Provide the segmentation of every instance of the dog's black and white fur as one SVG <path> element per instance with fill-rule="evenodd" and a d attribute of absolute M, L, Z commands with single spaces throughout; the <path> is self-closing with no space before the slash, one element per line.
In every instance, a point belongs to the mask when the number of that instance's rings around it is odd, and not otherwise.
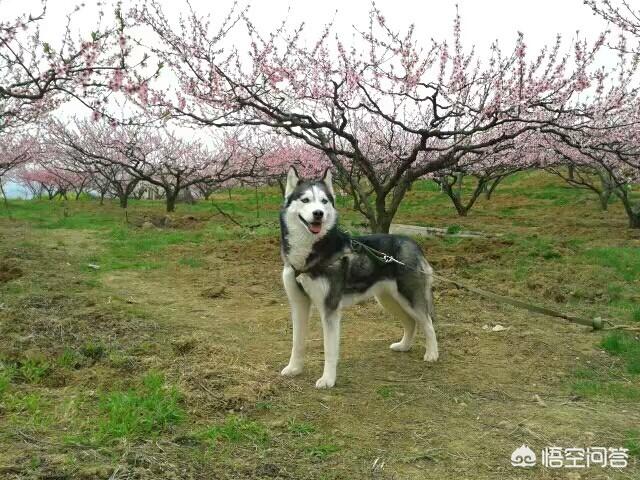
<path fill-rule="evenodd" d="M 281 371 L 282 375 L 291 376 L 299 374 L 303 371 L 305 344 L 311 305 L 316 307 L 321 316 L 324 340 L 324 373 L 316 382 L 316 388 L 331 388 L 335 385 L 338 359 L 341 312 L 342 308 L 374 296 L 383 307 L 402 321 L 404 334 L 401 340 L 390 345 L 393 351 L 406 351 L 411 348 L 418 324 L 424 330 L 426 337 L 425 361 L 437 361 L 438 347 L 432 321 L 434 314 L 431 286 L 432 282 L 432 270 L 418 245 L 411 239 L 403 236 L 382 234 L 353 237 L 359 242 L 395 258 L 404 264 L 382 262 L 363 247 L 351 243 L 351 237 L 338 229 L 331 174 L 328 169 L 322 179 L 315 181 L 301 181 L 295 169 L 291 168 L 288 173 L 284 204 L 280 214 L 281 232 L 281 251 L 284 264 L 283 281 L 291 307 L 293 328 L 293 345 L 289 364 Z"/>

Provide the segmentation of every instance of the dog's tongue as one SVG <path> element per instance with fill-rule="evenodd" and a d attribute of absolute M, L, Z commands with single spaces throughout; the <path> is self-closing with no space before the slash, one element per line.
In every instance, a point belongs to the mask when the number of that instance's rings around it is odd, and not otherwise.
<path fill-rule="evenodd" d="M 320 224 L 313 224 L 313 223 L 309 225 L 309 229 L 312 233 L 316 234 L 320 233 L 322 225 Z"/>

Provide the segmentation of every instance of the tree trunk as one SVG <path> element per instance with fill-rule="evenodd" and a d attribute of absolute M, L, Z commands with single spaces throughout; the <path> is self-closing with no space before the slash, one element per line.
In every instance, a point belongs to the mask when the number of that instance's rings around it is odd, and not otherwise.
<path fill-rule="evenodd" d="M 628 195 L 628 193 L 625 187 L 621 187 L 614 190 L 615 195 L 622 201 L 624 208 L 629 220 L 629 228 L 636 229 L 640 229 L 640 205 L 634 205 Z"/>
<path fill-rule="evenodd" d="M 7 210 L 9 209 L 8 199 L 7 199 L 1 180 L 0 182 L 0 193 L 1 193 L 3 198 L 4 204 Z"/>
<path fill-rule="evenodd" d="M 444 192 L 450 199 L 454 206 L 458 215 L 463 217 L 467 216 L 468 208 L 462 204 L 461 199 L 458 193 L 460 189 L 453 190 L 452 185 L 445 179 L 440 182 Z M 457 178 L 454 185 L 458 184 Z"/>
<path fill-rule="evenodd" d="M 170 192 L 166 192 L 166 211 L 167 213 L 171 213 L 175 211 L 176 205 L 177 196 L 177 192 L 172 194 Z"/>
<path fill-rule="evenodd" d="M 468 213 L 468 209 L 464 206 L 463 206 L 459 200 L 460 199 L 455 198 L 453 201 L 458 216 L 462 217 L 466 217 Z"/>
<path fill-rule="evenodd" d="M 600 192 L 598 196 L 599 196 L 600 206 L 602 211 L 607 211 L 608 209 L 609 199 L 611 195 L 611 191 L 603 191 L 601 192 Z"/>
<path fill-rule="evenodd" d="M 101 193 L 100 191 L 100 206 L 102 206 L 104 205 L 104 201 L 105 193 L 103 190 Z"/>
<path fill-rule="evenodd" d="M 121 208 L 126 209 L 128 206 L 128 196 L 126 195 L 121 194 L 120 196 L 119 194 L 119 204 Z"/>
<path fill-rule="evenodd" d="M 369 219 L 369 225 L 372 233 L 377 233 L 388 234 L 391 226 L 393 216 L 387 212 L 381 213 L 383 214 L 378 213 L 377 218 L 373 219 Z"/>

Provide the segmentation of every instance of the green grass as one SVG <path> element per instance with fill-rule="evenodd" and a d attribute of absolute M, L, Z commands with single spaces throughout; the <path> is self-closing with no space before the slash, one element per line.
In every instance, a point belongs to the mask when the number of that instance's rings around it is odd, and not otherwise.
<path fill-rule="evenodd" d="M 6 408 L 11 415 L 11 419 L 13 423 L 39 428 L 49 425 L 52 421 L 50 403 L 40 394 L 36 392 L 26 393 L 17 392 L 5 396 L 3 402 Z"/>
<path fill-rule="evenodd" d="M 640 280 L 640 248 L 634 247 L 601 247 L 589 249 L 585 252 L 585 256 L 590 260 L 596 264 L 613 270 L 618 277 L 626 281 L 636 281 Z"/>
<path fill-rule="evenodd" d="M 10 309 L 33 296 L 33 284 L 38 285 L 38 295 L 45 299 L 62 291 L 79 299 L 72 307 L 51 305 L 54 314 L 72 328 L 80 317 L 95 318 L 94 313 L 119 311 L 87 331 L 71 330 L 65 344 L 44 345 L 46 337 L 36 336 L 36 350 L 46 352 L 46 360 L 0 362 L 0 422 L 43 440 L 15 454 L 17 466 L 24 456 L 25 477 L 42 478 L 51 466 L 49 460 L 65 447 L 72 476 L 92 462 L 108 464 L 106 479 L 126 450 L 158 461 L 158 466 L 175 463 L 199 470 L 194 476 L 289 476 L 297 478 L 347 478 L 360 467 L 370 474 L 371 459 L 379 456 L 379 438 L 368 438 L 372 429 L 359 427 L 360 412 L 382 410 L 406 391 L 420 392 L 422 384 L 391 385 L 384 383 L 355 391 L 340 385 L 337 398 L 352 396 L 358 416 L 337 424 L 331 416 L 309 414 L 309 399 L 317 405 L 317 392 L 305 389 L 292 397 L 287 387 L 277 383 L 267 397 L 241 396 L 243 414 L 228 414 L 218 403 L 230 380 L 216 370 L 227 365 L 227 357 L 211 360 L 199 349 L 176 356 L 174 346 L 164 343 L 168 334 L 158 322 L 158 312 L 148 297 L 113 281 L 128 274 L 102 275 L 115 270 L 160 269 L 163 275 L 139 276 L 151 282 L 187 282 L 217 254 L 234 255 L 223 240 L 250 247 L 255 238 L 269 237 L 275 257 L 281 196 L 277 188 L 259 189 L 257 202 L 255 190 L 238 188 L 213 195 L 217 205 L 247 227 L 238 227 L 221 216 L 208 201 L 178 205 L 175 224 L 146 230 L 139 227 L 144 216 L 156 223 L 164 216 L 163 201 L 131 201 L 126 222 L 123 210 L 110 201 L 103 207 L 91 200 L 11 202 L 11 220 L 1 234 L 11 238 L 14 225 L 23 226 L 29 240 L 16 236 L 5 246 L 0 242 L 0 257 L 16 258 L 25 272 L 23 279 L 0 284 L 0 296 Z M 496 239 L 427 238 L 418 240 L 437 268 L 452 269 L 451 274 L 475 284 L 483 278 L 501 292 L 582 316 L 600 316 L 622 324 L 640 320 L 640 309 L 637 285 L 639 255 L 626 231 L 626 219 L 617 200 L 608 213 L 599 212 L 596 197 L 562 186 L 555 177 L 526 173 L 505 179 L 489 202 L 482 195 L 468 217 L 457 217 L 450 201 L 431 180 L 416 182 L 398 211 L 397 222 L 442 227 L 452 234 L 467 229 L 502 234 Z M 580 348 L 547 338 L 549 345 L 588 357 L 591 363 L 570 375 L 556 395 L 576 394 L 586 408 L 593 408 L 611 421 L 597 433 L 615 439 L 639 456 L 638 429 L 621 421 L 620 408 L 633 410 L 640 401 L 637 350 L 632 336 L 604 336 L 602 343 L 580 338 Z M 22 345 L 28 331 L 4 320 L 9 358 L 32 345 Z M 363 228 L 363 217 L 351 210 L 352 201 L 339 196 L 341 222 L 354 232 Z M 173 379 L 192 368 L 183 378 L 185 398 L 158 373 L 139 378 L 141 368 L 160 364 Z M 408 470 L 399 442 L 394 442 L 385 454 Z M 208 397 L 201 389 L 199 378 L 213 371 L 216 377 Z M 284 458 L 293 460 L 280 473 L 258 467 Z M 136 325 L 153 325 L 140 337 L 120 322 L 132 318 Z M 49 309 L 31 303 L 38 319 L 48 326 Z M 415 441 L 410 431 L 397 433 L 403 449 Z M 12 451 L 13 437 L 3 434 L 0 439 L 6 452 Z M 476 418 L 456 415 L 453 427 L 465 421 L 471 426 Z M 318 462 L 332 464 L 326 475 L 317 473 Z M 560 361 L 559 374 L 571 368 L 565 354 Z M 232 379 L 241 386 L 251 377 L 239 374 Z M 189 416 L 186 408 L 198 408 L 208 400 L 211 404 Z M 518 384 L 504 384 L 509 393 L 519 394 Z M 473 185 L 469 180 L 462 189 L 466 196 Z M 487 305 L 486 317 L 497 311 L 493 305 Z M 329 406 L 334 411 L 341 409 L 342 400 Z M 0 203 L 0 223 L 7 216 Z M 385 475 L 394 476 L 393 461 Z M 491 347 L 481 342 L 481 355 Z M 124 302 L 130 293 L 137 303 Z M 216 337 L 202 341 L 216 345 Z M 450 365 L 463 370 L 464 362 Z M 561 434 L 571 437 L 569 426 Z M 527 344 L 523 356 L 532 352 Z M 506 418 L 516 423 L 515 414 Z M 590 343 L 594 354 L 586 353 Z"/>
<path fill-rule="evenodd" d="M 339 451 L 340 449 L 338 446 L 332 443 L 324 443 L 304 448 L 306 453 L 310 456 L 318 460 L 322 460 L 330 455 Z"/>
<path fill-rule="evenodd" d="M 69 348 L 65 348 L 62 354 L 57 358 L 57 363 L 60 367 L 68 369 L 74 369 L 80 366 L 82 362 L 82 358 L 80 354 L 73 350 Z"/>
<path fill-rule="evenodd" d="M 163 374 L 151 373 L 144 377 L 141 384 L 133 390 L 112 392 L 103 395 L 99 403 L 99 409 L 102 415 L 96 422 L 97 426 L 97 437 L 103 442 L 125 438 L 132 440 L 156 436 L 185 419 L 185 413 L 180 403 L 181 399 L 180 395 L 176 388 L 166 385 Z"/>
<path fill-rule="evenodd" d="M 629 450 L 629 454 L 636 457 L 640 457 L 640 430 L 631 430 L 626 432 L 624 446 L 626 448 Z"/>
<path fill-rule="evenodd" d="M 204 266 L 205 264 L 203 260 L 197 258 L 191 257 L 184 257 L 180 259 L 178 263 L 181 265 L 186 266 L 193 268 L 200 268 Z"/>
<path fill-rule="evenodd" d="M 0 400 L 2 399 L 4 395 L 9 389 L 11 382 L 12 378 L 11 377 L 8 373 L 4 371 L 0 371 Z"/>
<path fill-rule="evenodd" d="M 106 348 L 102 342 L 98 341 L 87 341 L 80 349 L 80 353 L 89 360 L 96 361 L 100 360 L 104 356 L 106 352 Z"/>
<path fill-rule="evenodd" d="M 311 423 L 302 421 L 297 421 L 292 419 L 287 422 L 287 431 L 292 434 L 296 436 L 305 436 L 315 432 L 316 429 Z"/>
<path fill-rule="evenodd" d="M 376 390 L 376 392 L 380 397 L 384 399 L 388 399 L 394 396 L 395 394 L 393 387 L 389 386 L 382 386 Z"/>
<path fill-rule="evenodd" d="M 619 357 L 624 361 L 627 371 L 632 374 L 640 374 L 640 342 L 629 333 L 620 331 L 613 331 L 606 335 L 600 345 L 603 349 L 612 355 Z"/>
<path fill-rule="evenodd" d="M 620 331 L 613 331 L 606 334 L 599 345 L 606 352 L 621 359 L 623 366 L 611 366 L 610 370 L 598 369 L 594 367 L 576 369 L 573 373 L 573 381 L 571 385 L 571 391 L 575 394 L 582 397 L 614 400 L 621 401 L 635 401 L 640 400 L 640 387 L 634 382 L 617 380 L 621 375 L 616 372 L 622 368 L 628 373 L 634 376 L 640 374 L 640 342 L 628 333 Z"/>
<path fill-rule="evenodd" d="M 42 379 L 48 375 L 51 370 L 51 365 L 46 361 L 39 359 L 27 359 L 18 366 L 18 372 L 24 381 L 35 384 L 40 383 Z"/>
<path fill-rule="evenodd" d="M 241 443 L 250 442 L 248 443 L 263 445 L 267 443 L 269 439 L 269 434 L 267 428 L 260 423 L 241 416 L 231 415 L 225 419 L 223 423 L 210 427 L 201 433 L 200 436 L 205 439 L 214 444 L 218 442 Z"/>
<path fill-rule="evenodd" d="M 590 398 L 632 401 L 640 400 L 640 388 L 629 384 L 618 382 L 613 382 L 605 380 L 577 380 L 570 386 L 573 393 L 581 397 Z"/>

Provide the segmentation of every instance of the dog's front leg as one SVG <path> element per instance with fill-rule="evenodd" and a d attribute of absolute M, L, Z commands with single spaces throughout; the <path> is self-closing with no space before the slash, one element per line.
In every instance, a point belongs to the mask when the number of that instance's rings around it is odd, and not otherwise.
<path fill-rule="evenodd" d="M 335 385 L 337 365 L 339 354 L 340 330 L 341 313 L 339 309 L 333 310 L 322 309 L 321 312 L 324 342 L 324 369 L 322 377 L 317 380 L 316 384 L 316 388 L 330 388 Z"/>
<path fill-rule="evenodd" d="M 281 371 L 281 375 L 288 376 L 294 376 L 299 374 L 303 371 L 304 359 L 305 343 L 308 327 L 308 323 L 310 312 L 310 299 L 297 283 L 295 277 L 295 273 L 292 268 L 287 266 L 283 271 L 283 281 L 290 305 L 291 309 L 293 340 L 292 349 L 289 364 Z"/>

